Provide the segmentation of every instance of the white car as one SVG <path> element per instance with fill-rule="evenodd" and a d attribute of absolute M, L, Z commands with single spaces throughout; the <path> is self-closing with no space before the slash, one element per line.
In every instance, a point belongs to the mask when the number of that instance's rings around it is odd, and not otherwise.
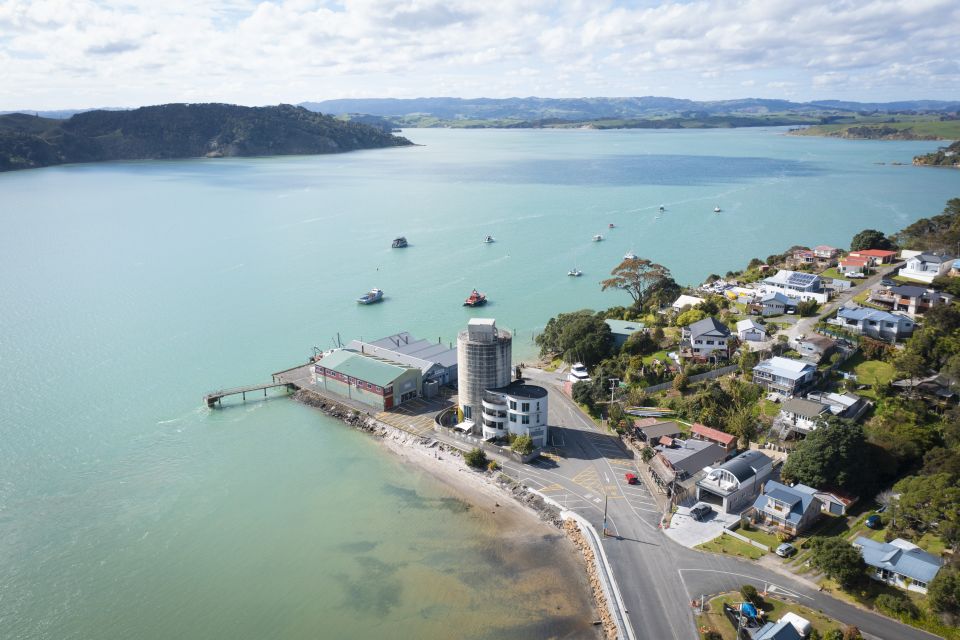
<path fill-rule="evenodd" d="M 846 274 L 846 277 L 852 279 L 863 279 L 867 277 L 866 275 L 860 272 L 851 272 Z"/>
<path fill-rule="evenodd" d="M 592 381 L 585 366 L 581 363 L 575 363 L 571 368 L 570 372 L 567 377 L 567 380 L 574 383 L 582 381 L 587 382 Z"/>

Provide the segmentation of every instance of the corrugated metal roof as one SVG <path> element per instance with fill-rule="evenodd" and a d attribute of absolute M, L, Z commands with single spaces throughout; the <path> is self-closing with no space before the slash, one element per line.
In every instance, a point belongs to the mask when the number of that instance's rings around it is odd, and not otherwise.
<path fill-rule="evenodd" d="M 887 569 L 899 574 L 928 584 L 936 575 L 942 565 L 942 561 L 937 557 L 898 539 L 893 543 L 902 542 L 909 548 L 903 548 L 894 544 L 883 543 L 864 537 L 856 537 L 855 544 L 860 547 L 865 563 L 870 566 Z"/>
<path fill-rule="evenodd" d="M 326 356 L 317 363 L 326 368 L 351 377 L 382 387 L 388 386 L 405 372 L 416 368 L 402 366 L 385 362 L 381 360 L 344 349 L 340 349 Z"/>

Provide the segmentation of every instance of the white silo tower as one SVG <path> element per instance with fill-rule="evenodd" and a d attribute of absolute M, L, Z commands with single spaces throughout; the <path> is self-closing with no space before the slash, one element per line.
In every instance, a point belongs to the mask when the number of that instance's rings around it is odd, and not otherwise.
<path fill-rule="evenodd" d="M 464 420 L 479 423 L 481 419 L 483 394 L 485 390 L 505 386 L 510 383 L 512 354 L 512 334 L 508 331 L 497 328 L 494 319 L 475 318 L 470 320 L 467 329 L 459 333 L 457 341 L 458 385 L 459 403 L 464 415 Z"/>

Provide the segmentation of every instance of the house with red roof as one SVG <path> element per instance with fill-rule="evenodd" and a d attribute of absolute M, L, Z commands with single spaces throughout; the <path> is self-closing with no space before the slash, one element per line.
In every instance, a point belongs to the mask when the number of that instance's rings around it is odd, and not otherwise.
<path fill-rule="evenodd" d="M 867 250 L 851 251 L 848 255 L 848 257 L 857 257 L 868 258 L 873 261 L 871 266 L 878 264 L 891 264 L 896 256 L 896 251 L 873 249 L 869 249 Z"/>
<path fill-rule="evenodd" d="M 695 439 L 709 441 L 717 444 L 722 447 L 728 454 L 736 451 L 736 436 L 711 428 L 699 423 L 694 423 L 691 428 L 691 437 Z"/>
<path fill-rule="evenodd" d="M 873 264 L 872 259 L 868 257 L 862 257 L 849 255 L 839 261 L 839 270 L 845 273 L 856 272 L 862 273 Z"/>

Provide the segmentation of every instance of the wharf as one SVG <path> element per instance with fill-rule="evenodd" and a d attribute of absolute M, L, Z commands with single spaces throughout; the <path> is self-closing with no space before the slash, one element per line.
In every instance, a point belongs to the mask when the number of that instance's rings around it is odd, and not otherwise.
<path fill-rule="evenodd" d="M 223 399 L 232 396 L 241 395 L 245 402 L 247 394 L 259 391 L 263 391 L 263 396 L 268 397 L 268 389 L 283 388 L 289 391 L 294 390 L 293 386 L 283 382 L 275 382 L 256 385 L 251 385 L 220 390 L 206 394 L 204 397 L 204 401 L 207 406 L 212 408 L 216 406 L 220 406 Z"/>

